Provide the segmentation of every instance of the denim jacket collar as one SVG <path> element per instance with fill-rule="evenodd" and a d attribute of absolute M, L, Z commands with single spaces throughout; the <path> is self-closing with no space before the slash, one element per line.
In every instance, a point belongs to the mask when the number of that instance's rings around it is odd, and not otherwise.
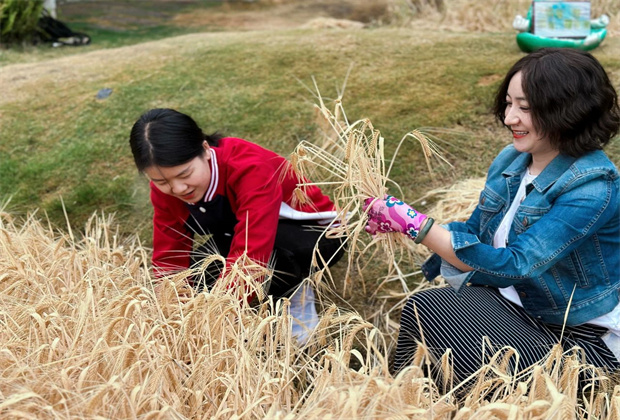
<path fill-rule="evenodd" d="M 567 171 L 572 164 L 576 161 L 576 158 L 564 154 L 560 154 L 554 158 L 534 180 L 532 184 L 536 190 L 542 193 L 552 185 L 563 173 Z M 531 155 L 528 153 L 522 153 L 501 173 L 505 178 L 519 176 L 524 172 L 531 161 Z"/>
<path fill-rule="evenodd" d="M 524 172 L 526 168 L 529 164 L 531 160 L 531 155 L 527 153 L 520 153 L 514 160 L 501 174 L 505 177 L 509 177 L 520 176 Z"/>

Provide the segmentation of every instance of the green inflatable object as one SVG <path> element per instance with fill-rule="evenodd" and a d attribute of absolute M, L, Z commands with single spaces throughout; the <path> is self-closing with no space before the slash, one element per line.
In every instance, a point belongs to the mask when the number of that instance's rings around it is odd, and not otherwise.
<path fill-rule="evenodd" d="M 568 48 L 573 48 L 588 51 L 598 47 L 607 34 L 607 28 L 602 28 L 600 29 L 592 29 L 590 33 L 592 35 L 596 35 L 596 39 L 592 42 L 586 43 L 586 39 L 590 40 L 590 37 L 584 38 L 550 38 L 538 36 L 529 32 L 522 32 L 516 35 L 516 40 L 518 45 L 521 50 L 528 53 L 545 47 Z"/>

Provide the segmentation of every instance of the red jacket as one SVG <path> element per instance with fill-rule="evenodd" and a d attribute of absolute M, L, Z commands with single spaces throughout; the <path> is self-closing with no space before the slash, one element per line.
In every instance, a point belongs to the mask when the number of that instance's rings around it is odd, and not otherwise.
<path fill-rule="evenodd" d="M 245 140 L 236 138 L 222 138 L 217 146 L 211 148 L 212 155 L 210 161 L 211 181 L 204 199 L 193 205 L 162 192 L 151 182 L 151 199 L 154 209 L 153 255 L 152 259 L 156 277 L 189 268 L 194 232 L 232 234 L 233 238 L 227 260 L 230 265 L 247 250 L 248 257 L 257 262 L 264 264 L 268 262 L 273 249 L 282 202 L 296 210 L 306 213 L 304 218 L 317 220 L 335 218 L 334 204 L 317 186 L 306 186 L 307 204 L 298 203 L 294 198 L 294 191 L 300 181 L 292 171 L 288 161 L 277 154 Z"/>

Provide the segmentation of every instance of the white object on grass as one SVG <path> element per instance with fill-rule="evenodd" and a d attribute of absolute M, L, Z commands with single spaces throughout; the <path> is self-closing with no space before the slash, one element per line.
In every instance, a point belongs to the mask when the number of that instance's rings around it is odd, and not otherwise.
<path fill-rule="evenodd" d="M 315 305 L 315 295 L 312 285 L 308 283 L 304 283 L 290 298 L 290 314 L 292 318 L 292 335 L 297 341 L 302 346 L 306 344 L 318 324 L 319 320 Z"/>

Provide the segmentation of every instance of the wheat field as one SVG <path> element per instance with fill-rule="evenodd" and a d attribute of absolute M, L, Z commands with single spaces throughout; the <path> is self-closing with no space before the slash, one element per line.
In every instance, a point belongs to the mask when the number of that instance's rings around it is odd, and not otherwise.
<path fill-rule="evenodd" d="M 586 364 L 578 348 L 563 354 L 558 346 L 547 359 L 516 374 L 508 374 L 505 356 L 498 355 L 468 383 L 439 388 L 428 376 L 429 360 L 423 346 L 419 346 L 413 365 L 393 378 L 388 371 L 387 341 L 380 330 L 354 312 L 345 312 L 332 305 L 328 306 L 311 341 L 302 349 L 292 340 L 287 299 L 275 302 L 269 300 L 250 308 L 235 297 L 218 290 L 196 294 L 180 280 L 168 279 L 156 296 L 147 267 L 147 251 L 134 239 L 117 237 L 112 218 L 94 214 L 81 237 L 55 231 L 34 215 L 25 220 L 16 220 L 5 212 L 0 217 L 0 341 L 0 417 L 10 419 L 210 419 L 266 418 L 367 419 L 385 418 L 453 419 L 517 419 L 620 418 L 620 387 Z M 582 371 L 592 372 L 589 384 L 579 391 L 576 379 Z M 440 361 L 447 381 L 450 374 L 446 361 Z"/>

